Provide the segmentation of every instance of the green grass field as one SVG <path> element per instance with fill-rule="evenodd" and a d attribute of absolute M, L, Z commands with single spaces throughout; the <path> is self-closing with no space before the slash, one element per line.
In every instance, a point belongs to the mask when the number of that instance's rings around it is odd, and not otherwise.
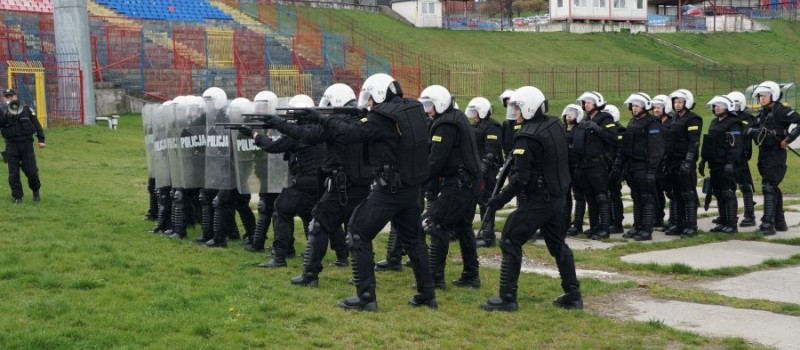
<path fill-rule="evenodd" d="M 440 310 L 412 309 L 405 302 L 414 293 L 412 271 L 378 273 L 379 313 L 346 312 L 335 307 L 337 301 L 353 294 L 355 289 L 345 282 L 351 277 L 351 269 L 330 267 L 333 257 L 328 254 L 318 290 L 290 286 L 289 279 L 300 272 L 300 258 L 291 259 L 288 269 L 266 270 L 255 267 L 266 255 L 247 253 L 234 242 L 229 249 L 208 249 L 186 241 L 172 241 L 146 232 L 153 223 L 141 220 L 147 206 L 146 169 L 140 117 L 124 115 L 116 132 L 102 127 L 72 127 L 47 130 L 48 148 L 37 152 L 43 184 L 41 203 L 33 203 L 28 192 L 22 205 L 12 205 L 6 181 L 0 184 L 0 247 L 0 315 L 0 349 L 129 349 L 352 348 L 461 348 L 642 349 L 685 348 L 743 349 L 752 347 L 740 339 L 712 339 L 668 328 L 656 320 L 647 323 L 613 321 L 602 316 L 592 301 L 637 288 L 636 283 L 608 283 L 590 279 L 582 280 L 588 311 L 571 313 L 549 305 L 560 292 L 558 279 L 525 273 L 520 279 L 520 311 L 513 314 L 480 312 L 479 303 L 496 294 L 499 276 L 497 269 L 482 268 L 483 287 L 477 290 L 451 288 L 438 294 Z M 677 266 L 669 269 L 620 263 L 619 255 L 730 238 L 706 234 L 697 239 L 647 245 L 633 244 L 608 250 L 575 252 L 578 268 L 606 270 L 663 279 L 649 288 L 652 295 L 755 308 L 797 315 L 798 309 L 775 303 L 721 298 L 671 285 L 669 279 L 690 280 L 742 273 L 797 261 L 791 260 L 731 271 L 699 272 Z M 553 264 L 544 247 L 527 245 L 524 254 L 535 261 Z M 461 266 L 453 246 L 447 280 L 457 279 Z M 386 237 L 381 234 L 375 243 L 378 260 L 384 257 Z M 481 251 L 482 256 L 499 256 L 499 247 Z M 302 234 L 298 229 L 296 249 L 303 249 Z M 189 239 L 197 238 L 198 228 L 192 228 Z M 742 239 L 759 239 L 742 234 Z"/>

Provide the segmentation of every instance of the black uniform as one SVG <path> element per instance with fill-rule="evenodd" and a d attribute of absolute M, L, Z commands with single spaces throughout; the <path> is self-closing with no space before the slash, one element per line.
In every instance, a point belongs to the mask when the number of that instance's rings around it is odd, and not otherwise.
<path fill-rule="evenodd" d="M 617 167 L 622 160 L 619 143 L 622 139 L 621 135 L 625 132 L 625 128 L 617 120 L 615 123 L 618 135 L 617 138 L 618 142 L 612 149 L 609 172 L 609 179 L 608 192 L 611 217 L 609 231 L 609 233 L 623 233 L 624 206 L 622 200 L 622 179 L 624 176 L 622 167 Z"/>
<path fill-rule="evenodd" d="M 6 149 L 2 153 L 3 160 L 8 163 L 8 180 L 13 199 L 18 203 L 23 197 L 23 189 L 19 172 L 21 168 L 27 178 L 29 187 L 33 193 L 34 202 L 39 200 L 39 190 L 41 186 L 32 140 L 32 136 L 36 137 L 39 143 L 45 143 L 45 135 L 35 113 L 27 106 L 23 106 L 21 113 L 17 115 L 11 115 L 5 106 L 0 111 L 0 130 L 6 144 Z"/>
<path fill-rule="evenodd" d="M 502 131 L 500 123 L 488 117 L 486 119 L 482 119 L 474 125 L 475 137 L 481 162 L 482 175 L 480 182 L 478 196 L 478 204 L 480 211 L 480 215 L 483 221 L 487 209 L 486 205 L 496 185 L 498 172 L 503 163 L 503 150 L 501 142 L 501 135 Z M 490 225 L 486 232 L 478 232 L 478 247 L 484 247 L 493 246 L 495 242 L 494 223 L 494 218 L 490 217 Z"/>
<path fill-rule="evenodd" d="M 461 278 L 452 282 L 458 286 L 480 287 L 479 268 L 475 233 L 471 230 L 476 208 L 479 182 L 481 177 L 480 162 L 474 131 L 463 112 L 450 108 L 444 114 L 436 116 L 430 131 L 432 144 L 429 156 L 430 170 L 430 181 L 439 181 L 439 196 L 432 206 L 429 215 L 432 225 L 430 252 L 430 263 L 435 287 L 445 289 L 444 275 L 450 239 L 449 231 L 453 231 L 459 242 L 462 256 L 463 268 Z"/>
<path fill-rule="evenodd" d="M 428 151 L 429 145 L 424 110 L 420 103 L 389 94 L 385 101 L 372 107 L 367 117 L 360 124 L 351 124 L 332 118 L 326 119 L 324 123 L 326 130 L 342 143 L 367 143 L 366 156 L 370 165 L 377 167 L 373 185 L 367 197 L 355 210 L 350 219 L 347 232 L 347 240 L 351 253 L 357 294 L 340 302 L 338 306 L 347 309 L 377 310 L 372 240 L 389 221 L 397 231 L 397 239 L 407 250 L 412 263 L 419 293 L 408 302 L 414 305 L 425 305 L 436 307 L 435 292 L 429 266 L 427 247 L 421 237 L 421 187 L 429 177 Z"/>
<path fill-rule="evenodd" d="M 655 221 L 656 191 L 656 183 L 664 152 L 664 139 L 660 120 L 648 113 L 644 112 L 631 119 L 623 135 L 620 152 L 625 163 L 626 172 L 625 177 L 630 188 L 634 207 L 634 225 L 635 233 L 630 231 L 625 236 L 637 240 L 652 240 L 652 232 Z"/>
<path fill-rule="evenodd" d="M 583 225 L 586 206 L 585 196 L 573 182 L 570 182 L 565 198 L 566 202 L 564 211 L 565 225 L 568 228 L 566 232 L 568 236 L 574 236 L 583 233 Z M 574 149 L 574 134 L 578 124 L 573 124 L 572 127 L 567 127 L 565 118 L 564 120 L 566 131 L 566 138 L 568 145 L 568 163 L 570 178 L 574 179 L 575 173 L 578 163 L 578 155 Z M 571 221 L 573 197 L 575 204 L 574 220 Z"/>
<path fill-rule="evenodd" d="M 578 155 L 578 165 L 575 172 L 576 186 L 583 192 L 588 203 L 590 222 L 590 229 L 585 232 L 589 237 L 597 239 L 604 239 L 609 237 L 609 226 L 611 222 L 611 210 L 608 195 L 609 173 L 609 160 L 618 136 L 617 127 L 611 115 L 607 113 L 595 110 L 579 124 L 574 135 L 574 149 Z"/>
<path fill-rule="evenodd" d="M 286 258 L 294 255 L 294 217 L 299 216 L 303 222 L 304 231 L 307 232 L 312 216 L 312 209 L 321 196 L 323 191 L 320 173 L 324 151 L 321 145 L 310 146 L 290 137 L 282 136 L 274 140 L 262 134 L 257 134 L 255 140 L 256 145 L 268 153 L 284 153 L 289 163 L 290 185 L 282 191 L 274 202 L 273 229 L 275 236 L 272 247 L 272 259 L 258 266 L 265 267 L 287 267 Z"/>
<path fill-rule="evenodd" d="M 697 233 L 697 210 L 698 200 L 696 188 L 697 184 L 696 163 L 698 158 L 700 138 L 703 122 L 701 117 L 690 111 L 685 110 L 677 113 L 672 122 L 665 130 L 667 143 L 666 160 L 667 158 L 666 175 L 672 196 L 676 203 L 676 214 L 675 226 L 666 232 L 667 235 L 679 235 L 692 236 Z"/>
<path fill-rule="evenodd" d="M 667 231 L 675 225 L 677 202 L 672 197 L 672 193 L 669 189 L 668 179 L 666 177 L 666 160 L 670 141 L 668 138 L 670 134 L 665 131 L 669 129 L 673 119 L 672 112 L 660 118 L 663 133 L 665 148 L 663 157 L 659 166 L 656 183 L 656 222 L 655 226 L 663 226 L 662 231 Z M 667 221 L 664 220 L 666 213 L 665 214 L 667 199 L 669 199 L 670 206 L 668 210 L 669 214 Z"/>
<path fill-rule="evenodd" d="M 764 196 L 764 213 L 762 217 L 760 228 L 761 233 L 765 235 L 775 234 L 776 230 L 783 231 L 788 230 L 784 215 L 782 192 L 779 187 L 787 171 L 786 159 L 786 150 L 780 147 L 780 143 L 785 140 L 788 144 L 795 140 L 800 132 L 800 127 L 794 128 L 790 134 L 788 130 L 790 125 L 800 123 L 800 115 L 790 108 L 785 106 L 779 102 L 775 102 L 770 106 L 762 107 L 754 123 L 748 133 L 753 138 L 759 147 L 758 166 L 759 173 L 762 177 L 762 192 Z"/>
<path fill-rule="evenodd" d="M 324 143 L 326 150 L 325 157 L 322 161 L 322 176 L 324 177 L 325 191 L 311 212 L 313 219 L 310 225 L 303 264 L 303 274 L 292 279 L 292 284 L 317 286 L 319 273 L 323 270 L 322 261 L 326 253 L 329 240 L 336 255 L 337 265 L 346 267 L 348 254 L 342 225 L 346 224 L 355 209 L 366 197 L 369 192 L 369 186 L 372 181 L 374 169 L 365 164 L 362 157 L 364 148 L 362 143 L 343 144 L 327 129 L 320 125 L 312 125 L 302 126 L 284 122 L 280 122 L 273 126 L 279 131 L 298 140 L 304 144 L 313 145 Z M 335 118 L 344 123 L 359 123 L 353 116 L 334 115 L 329 118 Z"/>
<path fill-rule="evenodd" d="M 565 223 L 563 219 L 564 202 L 570 181 L 568 162 L 568 146 L 563 127 L 556 117 L 546 116 L 538 112 L 531 119 L 524 122 L 521 129 L 515 137 L 515 143 L 512 152 L 514 173 L 509 179 L 509 185 L 496 197 L 491 200 L 491 205 L 501 206 L 516 196 L 518 203 L 517 209 L 509 216 L 503 231 L 501 242 L 502 258 L 499 296 L 491 298 L 480 306 L 486 310 L 513 311 L 517 309 L 517 289 L 522 260 L 522 245 L 526 243 L 537 230 L 541 229 L 549 252 L 555 258 L 562 282 L 562 287 L 566 294 L 555 300 L 554 305 L 566 308 L 582 308 L 582 302 L 579 284 L 576 276 L 573 255 L 565 240 Z"/>
<path fill-rule="evenodd" d="M 736 183 L 735 172 L 736 163 L 741 160 L 742 144 L 742 122 L 731 113 L 724 113 L 712 121 L 704 138 L 701 152 L 702 162 L 708 163 L 710 170 L 711 183 L 714 195 L 717 199 L 720 217 L 719 223 L 709 231 L 714 232 L 737 233 L 737 217 L 738 205 L 735 194 Z"/>
<path fill-rule="evenodd" d="M 742 148 L 741 153 L 741 158 L 735 162 L 736 182 L 742 194 L 744 209 L 744 217 L 739 226 L 746 227 L 755 226 L 755 219 L 754 208 L 755 204 L 753 198 L 754 188 L 754 184 L 749 166 L 749 162 L 752 157 L 752 138 L 743 132 L 741 143 Z M 735 116 L 741 121 L 743 130 L 747 130 L 755 120 L 754 116 L 744 110 L 739 112 L 735 112 Z"/>
<path fill-rule="evenodd" d="M 505 119 L 501 126 L 501 146 L 505 157 L 508 157 L 511 150 L 512 150 L 514 143 L 514 137 L 515 133 L 519 130 L 519 125 L 515 125 L 514 120 L 509 120 Z"/>

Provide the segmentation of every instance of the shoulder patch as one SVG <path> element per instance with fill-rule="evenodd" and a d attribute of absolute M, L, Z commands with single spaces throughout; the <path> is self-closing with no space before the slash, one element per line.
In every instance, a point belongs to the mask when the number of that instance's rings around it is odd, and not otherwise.
<path fill-rule="evenodd" d="M 659 134 L 660 132 L 660 130 L 658 129 L 651 129 L 647 132 L 650 132 L 648 133 L 652 135 L 655 134 Z"/>
<path fill-rule="evenodd" d="M 732 131 L 728 133 L 731 135 L 740 135 L 741 133 L 741 131 Z"/>
<path fill-rule="evenodd" d="M 513 152 L 514 155 L 524 155 L 525 151 L 525 149 L 514 149 Z"/>
<path fill-rule="evenodd" d="M 435 135 L 432 137 L 432 141 L 435 142 L 440 142 L 442 141 L 442 137 L 437 135 Z"/>
<path fill-rule="evenodd" d="M 498 138 L 498 136 L 496 135 L 487 135 L 487 139 L 492 140 L 497 140 Z"/>
<path fill-rule="evenodd" d="M 364 123 L 368 121 L 368 118 L 364 117 L 365 118 L 361 118 L 360 120 L 363 124 Z"/>
<path fill-rule="evenodd" d="M 742 124 L 747 125 L 749 125 L 749 122 L 743 120 L 742 122 L 741 120 Z"/>
<path fill-rule="evenodd" d="M 616 124 L 612 123 L 608 124 L 606 124 L 605 127 L 608 128 L 612 128 L 616 126 Z"/>
<path fill-rule="evenodd" d="M 521 125 L 514 125 L 514 130 L 519 130 L 521 129 Z"/>
<path fill-rule="evenodd" d="M 689 131 L 695 131 L 699 130 L 699 126 L 690 126 L 686 129 Z"/>
<path fill-rule="evenodd" d="M 621 134 L 617 136 L 618 141 L 619 140 L 622 140 L 623 138 L 623 134 L 622 136 Z"/>

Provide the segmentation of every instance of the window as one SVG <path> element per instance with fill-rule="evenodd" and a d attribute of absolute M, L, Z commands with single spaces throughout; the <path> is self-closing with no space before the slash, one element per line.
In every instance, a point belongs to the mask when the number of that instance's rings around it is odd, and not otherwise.
<path fill-rule="evenodd" d="M 422 14 L 431 15 L 435 15 L 435 3 L 433 2 L 423 2 L 422 5 Z"/>
<path fill-rule="evenodd" d="M 605 0 L 594 0 L 593 2 L 593 6 L 596 7 L 601 8 L 605 8 L 606 6 Z"/>
<path fill-rule="evenodd" d="M 613 7 L 616 8 L 624 8 L 626 7 L 625 2 L 625 0 L 614 0 Z"/>
<path fill-rule="evenodd" d="M 643 7 L 643 0 L 637 0 L 637 9 L 642 9 Z"/>
<path fill-rule="evenodd" d="M 558 8 L 562 8 L 563 6 L 563 0 L 558 0 L 557 2 L 557 6 Z"/>
<path fill-rule="evenodd" d="M 574 0 L 574 5 L 577 7 L 586 7 L 587 5 L 587 0 Z"/>

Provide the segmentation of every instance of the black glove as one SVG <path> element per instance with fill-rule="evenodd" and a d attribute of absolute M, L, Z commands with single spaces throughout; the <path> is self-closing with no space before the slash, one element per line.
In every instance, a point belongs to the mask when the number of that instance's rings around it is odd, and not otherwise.
<path fill-rule="evenodd" d="M 253 130 L 251 127 L 247 126 L 243 126 L 239 129 L 239 133 L 249 138 L 252 138 L 253 136 Z"/>
<path fill-rule="evenodd" d="M 616 164 L 615 165 L 614 164 L 609 172 L 609 182 L 614 184 L 618 184 L 621 183 L 622 179 L 622 174 L 621 167 Z"/>
<path fill-rule="evenodd" d="M 487 173 L 487 171 L 491 168 L 494 163 L 494 156 L 492 153 L 488 153 L 485 158 L 484 157 L 481 161 L 480 167 L 481 173 Z"/>
<path fill-rule="evenodd" d="M 495 209 L 499 209 L 506 205 L 509 201 L 510 202 L 514 195 L 513 195 L 508 191 L 502 191 L 497 195 L 492 197 L 488 200 L 487 205 Z"/>
<path fill-rule="evenodd" d="M 690 173 L 691 167 L 691 162 L 689 161 L 683 161 L 680 167 L 680 173 L 685 175 Z"/>
<path fill-rule="evenodd" d="M 651 186 L 655 185 L 656 181 L 656 175 L 654 170 L 648 170 L 648 172 L 646 174 L 645 180 L 647 184 L 647 185 Z"/>
<path fill-rule="evenodd" d="M 705 177 L 705 173 L 706 161 L 702 159 L 698 165 L 698 173 L 703 177 Z"/>
<path fill-rule="evenodd" d="M 735 175 L 734 166 L 732 163 L 726 163 L 724 167 L 724 172 L 725 176 L 729 178 L 729 179 L 733 179 Z"/>
<path fill-rule="evenodd" d="M 264 127 L 269 129 L 273 129 L 281 125 L 287 121 L 284 118 L 273 115 L 268 115 L 264 117 L 263 122 Z"/>
<path fill-rule="evenodd" d="M 585 125 L 586 129 L 594 131 L 599 133 L 600 132 L 602 131 L 602 128 L 595 122 L 591 120 L 587 121 L 586 120 Z"/>
<path fill-rule="evenodd" d="M 321 123 L 325 118 L 320 112 L 312 108 L 304 109 L 294 110 L 294 114 L 299 121 L 303 121 L 313 123 Z"/>

